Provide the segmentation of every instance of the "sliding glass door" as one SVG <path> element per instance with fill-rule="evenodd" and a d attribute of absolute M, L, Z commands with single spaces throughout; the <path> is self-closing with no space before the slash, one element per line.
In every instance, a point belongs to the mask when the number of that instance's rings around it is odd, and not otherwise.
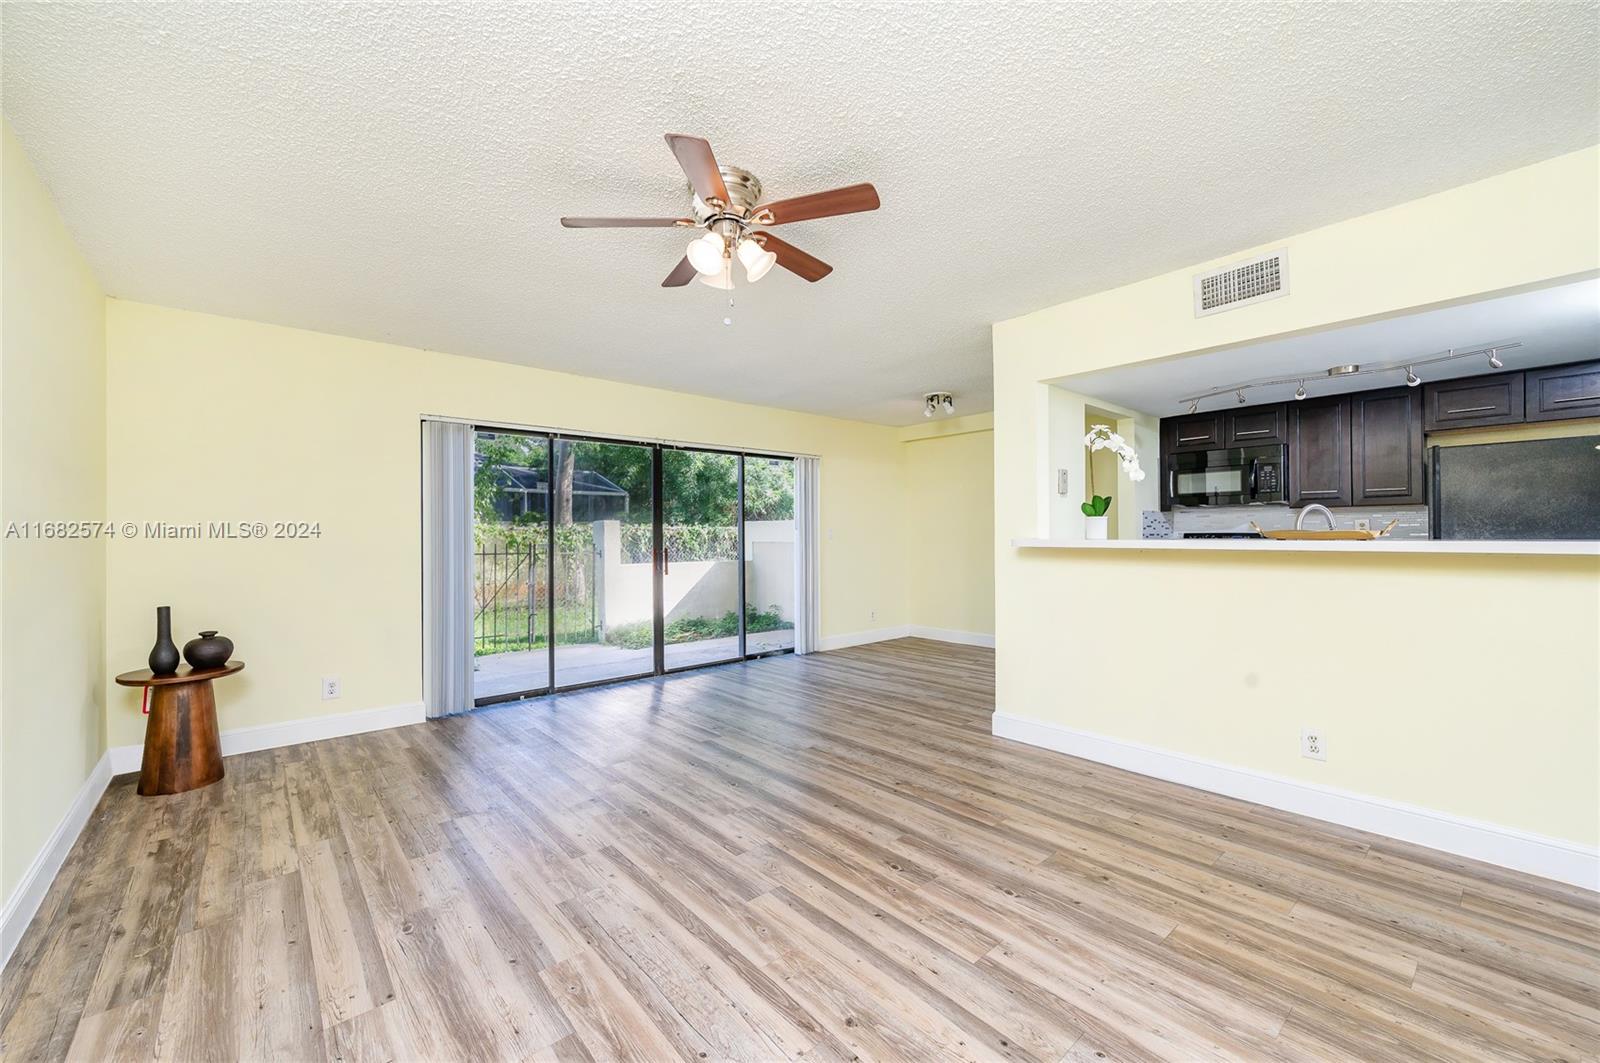
<path fill-rule="evenodd" d="M 795 563 L 796 533 L 794 498 L 794 459 L 766 456 L 747 456 L 744 460 L 743 514 L 744 518 L 745 612 L 746 654 L 759 655 L 793 650 L 796 609 Z"/>
<path fill-rule="evenodd" d="M 554 672 L 556 687 L 569 687 L 655 673 L 655 557 L 653 468 L 654 446 L 559 438 L 554 439 L 553 514 L 555 606 Z"/>
<path fill-rule="evenodd" d="M 619 679 L 641 677 L 792 649 L 795 610 L 793 464 L 791 459 L 554 434 L 479 429 L 476 436 L 474 489 L 475 571 L 475 702 L 482 705 Z"/>
<path fill-rule="evenodd" d="M 662 568 L 663 577 L 664 667 L 669 670 L 742 658 L 740 543 L 740 457 L 734 454 L 681 449 L 662 450 L 663 517 Z"/>

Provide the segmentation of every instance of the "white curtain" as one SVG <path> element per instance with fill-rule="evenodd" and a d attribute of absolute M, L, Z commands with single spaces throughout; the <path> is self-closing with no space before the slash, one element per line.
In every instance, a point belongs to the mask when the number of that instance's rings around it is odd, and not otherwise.
<path fill-rule="evenodd" d="M 794 462 L 795 486 L 795 534 L 796 538 L 794 583 L 796 597 L 795 652 L 802 655 L 820 649 L 820 549 L 819 493 L 820 461 L 814 457 L 797 457 Z"/>
<path fill-rule="evenodd" d="M 424 698 L 427 716 L 434 717 L 467 711 L 473 706 L 473 560 L 472 556 L 474 431 L 470 425 L 439 421 L 423 421 L 423 570 Z"/>

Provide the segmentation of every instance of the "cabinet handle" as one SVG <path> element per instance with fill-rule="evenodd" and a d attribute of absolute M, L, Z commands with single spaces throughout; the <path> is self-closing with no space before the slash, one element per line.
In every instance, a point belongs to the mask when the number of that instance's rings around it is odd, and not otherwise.
<path fill-rule="evenodd" d="M 1588 396 L 1581 396 L 1558 398 L 1550 400 L 1550 405 L 1555 405 L 1573 403 L 1587 403 L 1600 402 L 1600 395 L 1592 395 Z"/>
<path fill-rule="evenodd" d="M 1486 405 L 1464 408 L 1453 408 L 1445 410 L 1446 414 L 1460 414 L 1493 411 L 1499 408 L 1493 405 Z"/>
<path fill-rule="evenodd" d="M 1249 436 L 1253 436 L 1270 434 L 1273 431 L 1264 429 L 1262 430 L 1253 430 L 1235 433 L 1236 438 L 1243 438 Z"/>
<path fill-rule="evenodd" d="M 1196 436 L 1178 436 L 1178 442 L 1182 443 L 1187 442 L 1204 441 L 1210 439 L 1211 435 L 1200 435 Z"/>

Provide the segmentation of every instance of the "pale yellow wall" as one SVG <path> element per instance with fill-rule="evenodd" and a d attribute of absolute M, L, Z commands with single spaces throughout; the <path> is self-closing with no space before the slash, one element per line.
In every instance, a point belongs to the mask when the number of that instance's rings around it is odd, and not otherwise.
<path fill-rule="evenodd" d="M 105 299 L 11 131 L 5 124 L 0 169 L 1 228 L 0 280 L 0 528 L 32 521 L 70 520 L 99 521 L 105 513 Z M 0 537 L 0 833 L 0 897 L 8 898 L 63 816 L 104 749 L 102 686 L 105 546 L 95 538 L 46 540 Z"/>
<path fill-rule="evenodd" d="M 916 626 L 983 635 L 994 634 L 993 431 L 990 415 L 973 415 L 904 430 L 906 556 L 909 622 Z"/>
<path fill-rule="evenodd" d="M 907 624 L 902 538 L 901 447 L 898 430 L 111 299 L 107 310 L 110 444 L 108 510 L 119 519 L 180 522 L 242 520 L 320 522 L 322 538 L 302 541 L 118 541 L 109 549 L 106 666 L 110 673 L 138 666 L 150 648 L 155 606 L 170 603 L 180 638 L 210 626 L 231 635 L 247 670 L 218 687 L 221 724 L 230 729 L 420 701 L 420 417 L 427 414 L 821 455 L 822 634 L 843 634 Z M 108 686 L 109 735 L 113 746 L 142 740 L 137 695 Z M 342 698 L 320 701 L 320 676 L 341 677 Z"/>
<path fill-rule="evenodd" d="M 1192 315 L 1191 274 L 1254 253 L 1251 249 L 994 326 L 997 645 L 997 703 L 1000 711 L 1254 770 L 1412 804 L 1592 846 L 1600 841 L 1600 564 L 1584 558 L 1364 557 L 1348 555 L 1122 554 L 1015 549 L 1010 539 L 1051 533 L 1051 406 L 1061 401 L 1044 382 L 1075 373 L 1395 313 L 1417 307 L 1600 272 L 1600 149 L 1590 149 L 1261 247 L 1288 247 L 1293 291 L 1287 297 L 1196 320 Z M 1326 764 L 1298 756 L 1301 725 L 1322 727 L 1331 751 Z M 1196 601 L 1205 603 L 1206 624 L 1193 623 Z"/>

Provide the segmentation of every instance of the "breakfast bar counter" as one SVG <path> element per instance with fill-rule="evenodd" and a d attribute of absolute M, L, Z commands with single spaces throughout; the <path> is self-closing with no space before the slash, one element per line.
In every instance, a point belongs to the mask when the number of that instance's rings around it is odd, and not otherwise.
<path fill-rule="evenodd" d="M 1041 549 L 1192 552 L 1240 551 L 1262 553 L 1305 552 L 1326 553 L 1530 555 L 1551 556 L 1600 556 L 1600 540 L 1540 540 L 1536 541 L 1391 539 L 1353 540 L 1193 539 L 1130 539 L 1110 540 L 1013 538 L 1010 545 L 1022 549 Z"/>

